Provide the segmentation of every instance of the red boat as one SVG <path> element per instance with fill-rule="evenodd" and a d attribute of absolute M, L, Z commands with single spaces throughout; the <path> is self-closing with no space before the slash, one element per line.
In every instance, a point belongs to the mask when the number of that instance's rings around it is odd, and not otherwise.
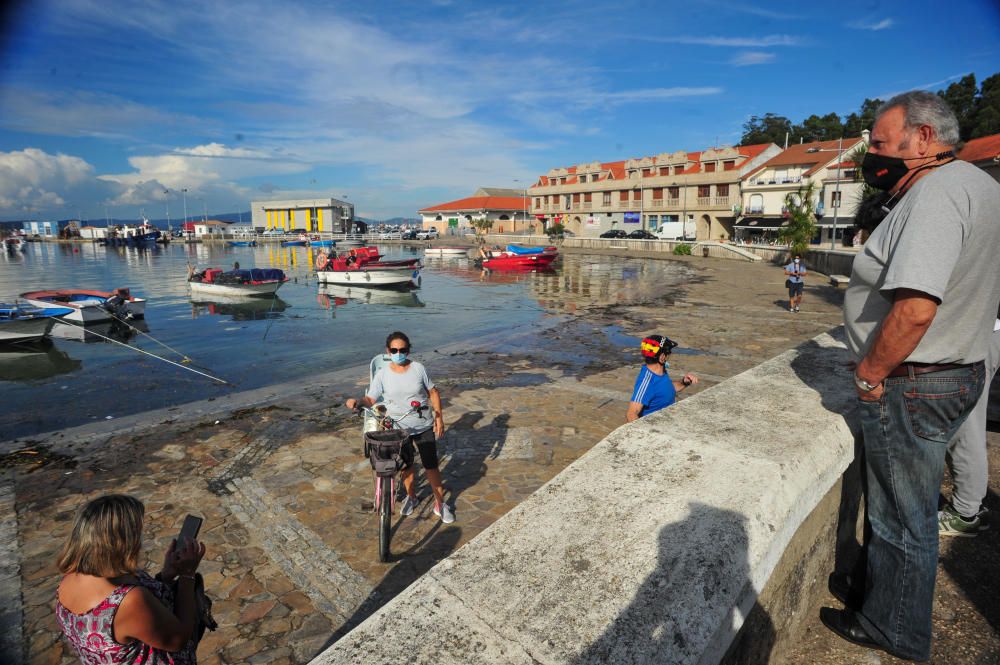
<path fill-rule="evenodd" d="M 486 251 L 486 256 L 481 259 L 483 267 L 491 270 L 502 269 L 541 269 L 548 268 L 558 257 L 558 247 L 546 247 L 535 253 L 521 253 L 510 251 Z"/>

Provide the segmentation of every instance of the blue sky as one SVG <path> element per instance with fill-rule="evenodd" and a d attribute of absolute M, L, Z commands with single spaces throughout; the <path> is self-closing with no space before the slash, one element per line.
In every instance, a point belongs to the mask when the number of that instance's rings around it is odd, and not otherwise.
<path fill-rule="evenodd" d="M 149 217 L 180 216 L 184 187 L 189 214 L 247 210 L 251 199 L 346 196 L 365 217 L 414 216 L 418 208 L 469 195 L 479 186 L 523 187 L 553 167 L 734 144 L 750 116 L 774 112 L 798 121 L 812 113 L 851 113 L 867 97 L 882 97 L 913 88 L 938 89 L 972 71 L 980 79 L 1000 71 L 1000 13 L 994 0 L 960 0 L 958 12 L 931 1 L 805 3 L 725 0 L 578 2 L 332 2 L 37 0 L 23 4 L 0 39 L 0 219 L 83 217 L 136 217 L 143 208 Z"/>

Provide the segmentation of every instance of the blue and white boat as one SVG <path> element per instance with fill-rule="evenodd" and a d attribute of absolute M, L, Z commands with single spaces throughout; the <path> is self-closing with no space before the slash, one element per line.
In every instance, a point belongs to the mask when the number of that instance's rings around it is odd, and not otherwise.
<path fill-rule="evenodd" d="M 74 312 L 71 308 L 63 307 L 38 307 L 16 304 L 0 304 L 0 343 L 11 343 L 31 341 L 41 339 L 47 336 L 58 318 Z"/>

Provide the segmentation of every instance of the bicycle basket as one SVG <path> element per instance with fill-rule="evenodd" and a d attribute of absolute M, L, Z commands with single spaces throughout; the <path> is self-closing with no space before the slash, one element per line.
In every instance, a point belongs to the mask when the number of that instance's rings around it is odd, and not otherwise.
<path fill-rule="evenodd" d="M 365 433 L 365 442 L 367 447 L 372 468 L 378 476 L 391 476 L 406 465 L 401 454 L 402 444 L 409 436 L 404 430 L 388 430 L 386 431 L 374 431 Z"/>

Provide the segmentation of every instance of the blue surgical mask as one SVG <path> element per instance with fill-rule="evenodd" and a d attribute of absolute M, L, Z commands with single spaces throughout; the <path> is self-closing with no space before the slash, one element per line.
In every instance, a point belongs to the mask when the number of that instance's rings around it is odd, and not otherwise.
<path fill-rule="evenodd" d="M 397 364 L 401 365 L 406 361 L 408 354 L 404 353 L 398 353 L 396 354 L 391 354 L 390 357 L 391 361 Z"/>
<path fill-rule="evenodd" d="M 668 369 L 669 367 L 670 366 L 668 361 L 664 361 L 663 365 L 664 369 Z"/>

